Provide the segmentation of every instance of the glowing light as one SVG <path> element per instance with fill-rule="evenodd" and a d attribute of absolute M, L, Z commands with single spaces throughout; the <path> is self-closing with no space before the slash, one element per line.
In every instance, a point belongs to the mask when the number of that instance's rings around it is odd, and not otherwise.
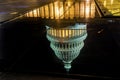
<path fill-rule="evenodd" d="M 50 12 L 50 18 L 53 19 L 54 19 L 54 12 L 53 7 L 53 3 L 51 3 L 49 4 Z"/>
<path fill-rule="evenodd" d="M 46 18 L 49 18 L 49 12 L 50 12 L 48 8 L 48 5 L 46 5 L 45 8 L 45 14 Z"/>
<path fill-rule="evenodd" d="M 106 0 L 104 0 L 104 6 L 106 6 Z"/>
<path fill-rule="evenodd" d="M 79 2 L 76 2 L 75 5 L 75 11 L 74 9 L 75 13 L 75 17 L 79 18 L 79 13 L 80 9 L 79 11 L 80 6 L 79 8 Z"/>
<path fill-rule="evenodd" d="M 81 2 L 80 7 L 80 17 L 83 18 L 84 18 L 85 9 L 83 8 L 85 8 L 84 5 L 85 7 L 84 2 Z"/>
<path fill-rule="evenodd" d="M 87 5 L 85 10 L 86 12 L 86 18 L 89 18 L 90 10 L 89 5 Z"/>
<path fill-rule="evenodd" d="M 11 13 L 10 14 L 14 15 L 19 13 L 17 12 L 13 12 Z"/>
<path fill-rule="evenodd" d="M 112 16 L 120 16 L 120 1 L 118 0 L 98 0 L 98 4 L 101 6 L 99 6 L 104 15 L 105 16 L 109 16 L 107 15 Z M 103 5 L 103 6 L 102 7 L 102 5 Z"/>
<path fill-rule="evenodd" d="M 87 2 L 91 0 L 86 0 L 86 2 Z"/>
<path fill-rule="evenodd" d="M 34 17 L 37 17 L 37 9 L 36 9 L 34 10 L 33 11 Z"/>
<path fill-rule="evenodd" d="M 41 17 L 44 18 L 45 17 L 44 12 L 44 7 L 41 7 Z"/>
<path fill-rule="evenodd" d="M 74 5 L 72 0 L 68 0 L 64 2 L 60 1 L 56 1 L 52 3 L 50 3 L 41 7 L 31 11 L 25 14 L 26 17 L 39 17 L 49 19 L 74 19 L 75 17 L 80 18 L 94 18 L 95 16 L 95 7 L 94 3 L 95 4 L 94 2 L 90 2 L 89 0 L 85 1 L 75 2 L 75 3 Z"/>
<path fill-rule="evenodd" d="M 111 0 L 111 6 L 113 4 L 113 0 Z"/>

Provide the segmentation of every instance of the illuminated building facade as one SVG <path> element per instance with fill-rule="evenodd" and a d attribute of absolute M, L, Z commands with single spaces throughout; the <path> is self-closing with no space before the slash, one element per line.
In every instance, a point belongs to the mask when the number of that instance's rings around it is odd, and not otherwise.
<path fill-rule="evenodd" d="M 97 4 L 102 12 L 104 16 L 114 16 L 119 17 L 120 15 L 120 0 L 95 0 Z"/>
<path fill-rule="evenodd" d="M 23 16 L 26 17 L 37 17 L 47 19 L 67 19 L 82 18 L 94 18 L 95 16 L 95 4 L 93 0 L 91 1 L 87 0 L 89 1 L 73 1 L 75 0 L 71 1 L 72 0 L 68 1 L 70 0 L 66 1 L 68 0 L 64 1 L 56 1 L 45 5 L 40 7 L 28 12 Z"/>
<path fill-rule="evenodd" d="M 77 24 L 76 22 L 75 26 L 70 26 L 66 28 L 54 29 L 56 28 L 51 28 L 47 26 L 46 25 L 47 31 L 47 37 L 50 42 L 50 46 L 55 53 L 55 54 L 59 59 L 63 61 L 64 65 L 64 69 L 65 67 L 66 71 L 69 71 L 70 70 L 72 61 L 80 54 L 80 51 L 83 47 L 84 46 L 84 42 L 82 42 L 86 39 L 87 35 L 86 26 L 85 24 Z"/>

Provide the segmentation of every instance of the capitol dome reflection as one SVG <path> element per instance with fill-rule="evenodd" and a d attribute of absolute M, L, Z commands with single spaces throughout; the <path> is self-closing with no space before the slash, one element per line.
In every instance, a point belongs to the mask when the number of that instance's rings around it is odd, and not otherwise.
<path fill-rule="evenodd" d="M 73 26 L 69 26 L 65 28 L 61 28 L 59 29 L 53 28 L 46 26 L 47 32 L 47 38 L 50 42 L 50 46 L 54 52 L 57 57 L 64 63 L 64 67 L 68 73 L 69 69 L 70 71 L 72 61 L 76 58 L 77 58 L 80 53 L 81 50 L 84 46 L 84 40 L 86 39 L 87 35 L 87 33 L 86 24 L 79 24 L 77 23 Z"/>
<path fill-rule="evenodd" d="M 95 5 L 94 1 L 90 1 L 88 0 L 84 1 L 64 0 L 66 1 L 58 0 L 42 6 L 31 11 L 30 11 L 23 16 L 26 17 L 38 18 L 48 20 L 49 23 L 44 24 L 46 25 L 47 36 L 46 34 L 48 40 L 50 41 L 50 46 L 52 50 L 53 50 L 55 54 L 64 64 L 64 67 L 68 73 L 71 68 L 71 64 L 73 60 L 77 58 L 80 53 L 81 50 L 84 46 L 84 40 L 86 39 L 87 35 L 87 23 L 85 22 L 83 23 L 83 19 L 85 20 L 94 18 L 95 16 Z M 82 22 L 77 21 L 75 20 L 80 19 Z M 52 21 L 54 22 L 55 20 L 55 23 L 52 23 Z M 71 24 L 72 22 L 72 26 Z"/>

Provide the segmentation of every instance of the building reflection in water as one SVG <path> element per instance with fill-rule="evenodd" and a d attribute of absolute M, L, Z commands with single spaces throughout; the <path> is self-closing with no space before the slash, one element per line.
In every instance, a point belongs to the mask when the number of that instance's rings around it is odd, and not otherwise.
<path fill-rule="evenodd" d="M 95 16 L 95 5 L 94 1 L 88 1 L 90 0 L 82 1 L 74 1 L 76 2 L 71 1 L 67 0 L 69 1 L 65 0 L 67 1 L 56 1 L 40 7 L 41 8 L 37 8 L 33 10 L 26 13 L 25 16 L 26 17 L 37 17 L 49 19 L 66 19 L 70 18 L 68 19 L 73 19 L 74 17 L 79 18 L 94 18 Z"/>
<path fill-rule="evenodd" d="M 71 64 L 74 59 L 80 54 L 80 50 L 83 48 L 84 44 L 84 40 L 86 39 L 87 35 L 87 31 L 86 26 L 88 26 L 84 23 L 85 24 L 79 23 L 73 23 L 76 25 L 72 26 L 67 26 L 63 28 L 61 25 L 62 28 L 48 26 L 48 24 L 46 24 L 47 36 L 47 38 L 50 42 L 50 46 L 54 52 L 57 57 L 64 63 L 64 67 L 68 72 L 71 68 Z M 70 0 L 65 1 L 56 1 L 40 7 L 25 14 L 25 17 L 37 17 L 45 19 L 66 19 L 70 20 L 76 18 L 94 18 L 95 16 L 95 5 L 93 0 L 93 2 L 88 0 L 84 1 L 77 1 L 73 2 L 72 0 Z M 69 22 L 68 23 L 69 25 Z"/>
<path fill-rule="evenodd" d="M 99 5 L 100 8 L 105 16 L 110 16 L 108 15 L 113 16 L 120 16 L 120 0 L 96 0 Z"/>
<path fill-rule="evenodd" d="M 59 59 L 63 61 L 64 65 L 64 68 L 67 70 L 65 71 L 69 71 L 70 70 L 72 61 L 80 54 L 80 50 L 83 48 L 84 44 L 84 40 L 86 39 L 87 35 L 86 24 L 79 24 L 77 23 L 73 26 L 69 26 L 65 28 L 53 28 L 46 26 L 47 32 L 47 38 L 50 42 L 50 46 L 55 53 L 55 54 Z"/>

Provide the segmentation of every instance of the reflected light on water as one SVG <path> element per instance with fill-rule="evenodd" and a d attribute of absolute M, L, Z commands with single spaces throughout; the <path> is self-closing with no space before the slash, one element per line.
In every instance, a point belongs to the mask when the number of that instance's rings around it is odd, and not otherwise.
<path fill-rule="evenodd" d="M 81 36 L 82 34 L 86 33 L 86 28 L 82 28 L 84 29 L 52 29 L 48 30 L 48 35 L 55 37 L 62 38 L 69 38 Z"/>
<path fill-rule="evenodd" d="M 86 2 L 86 9 L 85 10 L 86 14 L 86 18 L 89 18 L 90 8 L 89 2 Z"/>
<path fill-rule="evenodd" d="M 120 0 L 96 0 L 99 5 L 99 6 L 101 10 L 106 17 L 106 15 L 113 16 L 120 16 Z M 104 13 L 105 12 L 107 13 Z"/>
<path fill-rule="evenodd" d="M 64 2 L 60 1 L 56 1 L 40 7 L 31 11 L 28 12 L 23 16 L 28 17 L 37 17 L 49 19 L 73 19 L 74 17 L 79 18 L 94 18 L 95 16 L 95 4 L 94 2 L 90 2 L 89 0 L 85 1 L 79 1 L 81 2 L 75 1 L 77 2 L 70 1 L 66 1 Z"/>
<path fill-rule="evenodd" d="M 111 0 L 111 6 L 113 4 L 113 0 Z"/>
<path fill-rule="evenodd" d="M 80 53 L 81 50 L 84 46 L 84 40 L 86 39 L 87 35 L 87 31 L 86 26 L 88 25 L 84 24 L 81 24 L 77 23 L 73 26 L 69 26 L 66 28 L 54 28 L 47 26 L 46 25 L 47 32 L 46 36 L 47 38 L 50 42 L 50 46 L 52 50 L 53 50 L 55 54 L 64 64 L 64 68 L 65 68 L 68 73 L 69 71 L 70 70 L 72 66 L 71 65 L 72 61 L 77 58 Z"/>
<path fill-rule="evenodd" d="M 106 6 L 106 0 L 104 0 L 104 6 Z"/>

